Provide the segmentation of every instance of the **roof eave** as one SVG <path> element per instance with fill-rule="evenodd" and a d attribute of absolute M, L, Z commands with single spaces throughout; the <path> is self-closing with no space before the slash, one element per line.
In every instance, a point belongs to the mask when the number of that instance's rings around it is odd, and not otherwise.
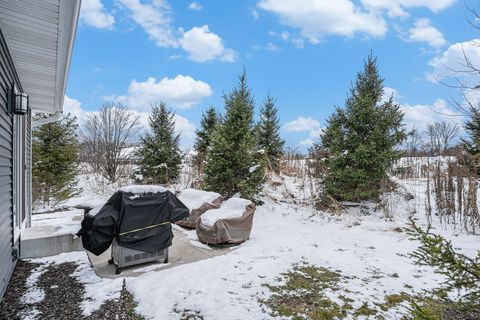
<path fill-rule="evenodd" d="M 81 0 L 74 0 L 72 1 L 60 1 L 59 6 L 58 42 L 57 49 L 56 81 L 55 98 L 54 104 L 52 112 L 63 112 L 63 105 L 67 81 L 71 60 L 80 11 Z"/>

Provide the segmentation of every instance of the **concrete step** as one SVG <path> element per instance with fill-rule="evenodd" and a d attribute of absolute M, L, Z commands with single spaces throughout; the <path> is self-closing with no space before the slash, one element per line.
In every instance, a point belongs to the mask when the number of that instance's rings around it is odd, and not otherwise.
<path fill-rule="evenodd" d="M 36 258 L 57 255 L 64 252 L 83 251 L 83 246 L 80 238 L 75 236 L 72 234 L 58 234 L 55 227 L 45 226 L 35 226 L 37 227 L 28 228 L 24 231 L 21 238 L 20 253 L 20 258 Z"/>

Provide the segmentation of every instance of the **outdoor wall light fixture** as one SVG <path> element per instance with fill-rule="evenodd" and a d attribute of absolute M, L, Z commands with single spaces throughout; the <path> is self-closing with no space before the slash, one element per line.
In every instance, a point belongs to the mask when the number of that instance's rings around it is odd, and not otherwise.
<path fill-rule="evenodd" d="M 13 110 L 15 114 L 17 114 L 24 115 L 28 113 L 28 105 L 29 99 L 28 94 L 21 92 L 19 92 L 14 94 L 14 106 Z"/>
<path fill-rule="evenodd" d="M 16 85 L 12 84 L 12 86 L 8 94 L 8 109 L 11 113 L 15 114 L 22 115 L 28 114 L 29 108 L 29 98 L 28 94 L 19 91 Z"/>

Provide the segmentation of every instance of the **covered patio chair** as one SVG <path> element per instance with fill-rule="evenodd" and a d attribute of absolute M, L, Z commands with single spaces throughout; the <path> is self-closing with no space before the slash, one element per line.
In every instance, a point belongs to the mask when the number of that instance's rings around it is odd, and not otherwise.
<path fill-rule="evenodd" d="M 216 245 L 221 244 L 237 244 L 242 243 L 249 238 L 253 224 L 253 218 L 256 207 L 251 201 L 239 198 L 231 198 L 223 203 L 219 209 L 213 209 L 209 210 L 202 215 L 198 221 L 196 227 L 196 232 L 199 240 L 204 243 Z"/>
<path fill-rule="evenodd" d="M 177 221 L 176 224 L 185 227 L 194 229 L 200 216 L 210 209 L 216 209 L 220 208 L 222 202 L 222 198 L 220 194 L 213 192 L 209 192 L 200 190 L 192 189 L 184 189 L 178 197 L 178 198 L 190 211 L 189 215 L 187 218 Z"/>

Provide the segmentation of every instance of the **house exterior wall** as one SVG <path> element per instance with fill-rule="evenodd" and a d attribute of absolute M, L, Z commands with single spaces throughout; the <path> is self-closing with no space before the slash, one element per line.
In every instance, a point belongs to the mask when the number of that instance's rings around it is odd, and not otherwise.
<path fill-rule="evenodd" d="M 51 113 L 62 111 L 67 77 L 80 10 L 81 0 L 62 0 L 34 1 L 0 0 L 0 206 L 0 300 L 3 295 L 21 249 L 22 229 L 30 226 L 32 207 L 31 203 L 32 195 L 31 113 L 21 116 L 11 114 L 8 101 L 13 86 L 20 91 L 29 94 L 30 105 L 35 111 Z"/>
<path fill-rule="evenodd" d="M 14 220 L 13 216 L 14 212 L 14 164 L 13 143 L 14 139 L 13 132 L 13 115 L 9 112 L 8 106 L 9 93 L 14 83 L 21 90 L 21 85 L 12 60 L 8 47 L 1 29 L 0 30 L 0 299 L 3 296 L 16 263 L 16 256 L 13 254 L 15 249 L 18 253 L 19 245 L 19 239 L 14 240 Z M 24 214 L 28 216 L 31 212 L 30 205 L 26 203 L 29 198 L 26 194 L 25 201 L 25 208 L 27 209 Z M 31 167 L 31 162 L 27 157 L 25 169 L 27 178 Z M 30 114 L 25 116 L 26 128 L 30 126 Z M 25 141 L 25 148 L 20 152 L 26 152 L 30 147 L 30 142 Z M 27 138 L 30 134 L 29 129 L 26 129 L 25 135 Z M 28 190 L 31 183 L 26 182 L 25 189 Z M 30 157 L 30 149 L 25 155 Z"/>

